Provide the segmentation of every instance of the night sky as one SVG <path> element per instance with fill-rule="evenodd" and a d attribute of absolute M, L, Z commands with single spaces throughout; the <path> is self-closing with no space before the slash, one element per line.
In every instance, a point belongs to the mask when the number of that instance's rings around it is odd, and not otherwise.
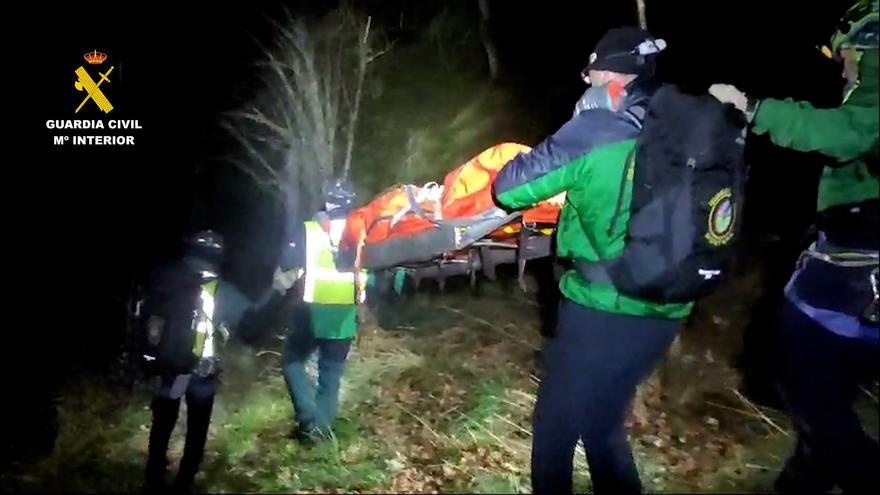
<path fill-rule="evenodd" d="M 29 264 L 22 294 L 33 329 L 15 334 L 44 342 L 49 362 L 36 367 L 35 376 L 51 375 L 64 364 L 72 347 L 94 350 L 119 321 L 121 304 L 132 276 L 172 252 L 180 234 L 192 228 L 213 227 L 225 230 L 233 245 L 243 246 L 256 230 L 264 242 L 272 243 L 280 222 L 275 206 L 259 199 L 256 189 L 242 180 L 241 188 L 231 188 L 215 174 L 217 157 L 229 151 L 231 144 L 217 124 L 219 116 L 252 94 L 258 45 L 272 40 L 271 19 L 282 14 L 282 2 L 250 1 L 202 4 L 149 2 L 123 9 L 123 2 L 54 7 L 37 3 L 25 19 L 27 27 L 6 51 L 24 50 L 31 55 L 14 70 L 27 89 L 5 95 L 25 107 L 15 125 L 27 144 L 14 167 L 22 176 L 6 186 L 31 191 L 18 205 L 21 233 L 15 242 L 38 261 Z M 831 106 L 840 100 L 840 68 L 820 55 L 815 47 L 827 40 L 849 2 L 758 1 L 694 2 L 648 0 L 648 28 L 668 41 L 669 49 L 660 60 L 660 76 L 669 81 L 700 88 L 714 82 L 731 82 L 758 96 L 792 96 Z M 546 103 L 558 117 L 557 127 L 566 119 L 583 86 L 578 77 L 595 42 L 608 27 L 636 23 L 635 1 L 544 1 L 536 2 L 493 1 L 498 46 L 509 72 L 501 83 Z M 54 148 L 45 120 L 73 118 L 76 96 L 73 71 L 82 61 L 82 53 L 97 49 L 117 60 L 111 90 L 115 119 L 137 119 L 142 125 L 135 148 Z M 752 138 L 749 151 L 752 168 L 750 228 L 780 231 L 805 228 L 814 209 L 818 162 L 808 156 L 777 150 L 761 139 Z M 443 3 L 436 1 L 353 1 L 379 20 L 396 20 L 402 10 L 411 19 L 428 19 Z M 259 259 L 238 261 L 254 268 L 250 291 L 270 283 L 273 247 L 268 245 Z M 319 13 L 337 2 L 287 2 L 293 13 Z M 91 106 L 75 118 L 98 117 L 97 108 Z M 477 15 L 476 0 L 470 8 Z"/>

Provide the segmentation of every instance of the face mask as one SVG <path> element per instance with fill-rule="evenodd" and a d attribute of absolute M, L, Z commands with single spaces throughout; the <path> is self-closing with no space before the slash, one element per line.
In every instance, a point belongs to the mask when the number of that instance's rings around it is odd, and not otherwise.
<path fill-rule="evenodd" d="M 616 81 L 612 81 L 607 84 L 600 86 L 593 86 L 588 88 L 576 104 L 574 115 L 577 115 L 586 110 L 603 109 L 613 111 L 619 110 L 622 101 L 626 94 L 624 87 Z"/>

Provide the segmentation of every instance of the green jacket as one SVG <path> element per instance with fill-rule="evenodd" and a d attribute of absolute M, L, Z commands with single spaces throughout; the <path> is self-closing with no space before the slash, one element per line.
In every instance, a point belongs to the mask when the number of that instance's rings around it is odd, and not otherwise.
<path fill-rule="evenodd" d="M 566 201 L 561 212 L 557 230 L 557 255 L 562 258 L 582 258 L 592 262 L 612 258 L 622 253 L 632 194 L 632 176 L 628 180 L 622 200 L 622 209 L 615 228 L 608 234 L 608 227 L 617 204 L 621 180 L 628 156 L 635 146 L 635 138 L 598 146 L 591 151 L 547 173 L 515 187 L 497 193 L 496 199 L 507 208 L 523 208 L 567 190 Z M 627 315 L 660 317 L 678 319 L 688 316 L 694 304 L 658 304 L 622 295 L 612 286 L 590 282 L 584 279 L 574 270 L 568 270 L 561 279 L 560 290 L 565 297 L 583 306 L 598 310 Z"/>
<path fill-rule="evenodd" d="M 826 166 L 820 182 L 817 208 L 820 212 L 835 206 L 880 198 L 880 184 L 877 176 L 869 173 L 865 160 L 868 155 L 878 153 L 878 122 L 880 79 L 878 72 L 878 49 L 865 50 L 859 63 L 860 82 L 840 107 L 831 109 L 818 109 L 806 102 L 797 102 L 790 99 L 783 100 L 767 99 L 761 101 L 755 114 L 753 132 L 760 135 L 767 134 L 774 143 L 780 146 L 806 152 L 817 151 L 835 160 L 834 166 Z"/>

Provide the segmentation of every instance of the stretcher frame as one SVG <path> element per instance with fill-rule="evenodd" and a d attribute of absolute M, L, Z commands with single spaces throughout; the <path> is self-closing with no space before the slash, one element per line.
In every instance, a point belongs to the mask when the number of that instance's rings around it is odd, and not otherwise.
<path fill-rule="evenodd" d="M 430 279 L 436 280 L 440 291 L 444 292 L 448 277 L 468 276 L 470 288 L 476 290 L 480 275 L 491 281 L 497 281 L 496 269 L 498 265 L 515 263 L 517 267 L 517 284 L 523 292 L 527 291 L 524 279 L 525 268 L 528 261 L 552 255 L 555 225 L 551 223 L 543 224 L 523 222 L 520 216 L 520 230 L 515 235 L 516 242 L 500 240 L 487 235 L 460 249 L 444 253 L 429 261 L 412 263 L 403 263 L 380 270 L 380 273 L 390 274 L 399 269 L 405 270 L 408 278 L 412 280 L 414 289 L 418 290 L 423 280 Z"/>

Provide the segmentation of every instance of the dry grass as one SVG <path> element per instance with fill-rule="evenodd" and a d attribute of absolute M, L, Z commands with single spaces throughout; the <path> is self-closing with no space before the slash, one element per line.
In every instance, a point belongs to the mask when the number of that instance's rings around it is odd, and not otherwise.
<path fill-rule="evenodd" d="M 538 382 L 534 346 L 541 342 L 537 332 L 537 309 L 491 288 L 478 302 L 459 292 L 446 295 L 421 294 L 393 303 L 396 318 L 389 325 L 364 327 L 343 381 L 341 415 L 335 425 L 336 439 L 309 449 L 288 439 L 292 412 L 284 384 L 277 370 L 281 341 L 261 350 L 274 351 L 257 357 L 258 350 L 236 345 L 229 349 L 227 378 L 218 399 L 200 487 L 213 491 L 285 492 L 431 492 L 524 493 L 530 491 L 529 470 L 532 413 Z M 627 426 L 646 489 L 653 491 L 765 491 L 792 443 L 784 416 L 747 402 L 727 385 L 731 371 L 717 350 L 704 348 L 684 337 L 681 351 L 639 388 Z M 9 485 L 20 490 L 109 491 L 138 490 L 146 447 L 148 393 L 125 399 L 94 386 L 81 386 L 62 410 L 62 429 L 55 455 L 22 471 Z M 579 444 L 575 458 L 577 491 L 590 490 L 583 452 Z M 698 374 L 704 383 L 689 389 L 685 375 L 665 372 L 668 367 Z M 171 457 L 180 455 L 182 424 Z M 103 418 L 104 428 L 94 428 L 95 418 Z"/>

